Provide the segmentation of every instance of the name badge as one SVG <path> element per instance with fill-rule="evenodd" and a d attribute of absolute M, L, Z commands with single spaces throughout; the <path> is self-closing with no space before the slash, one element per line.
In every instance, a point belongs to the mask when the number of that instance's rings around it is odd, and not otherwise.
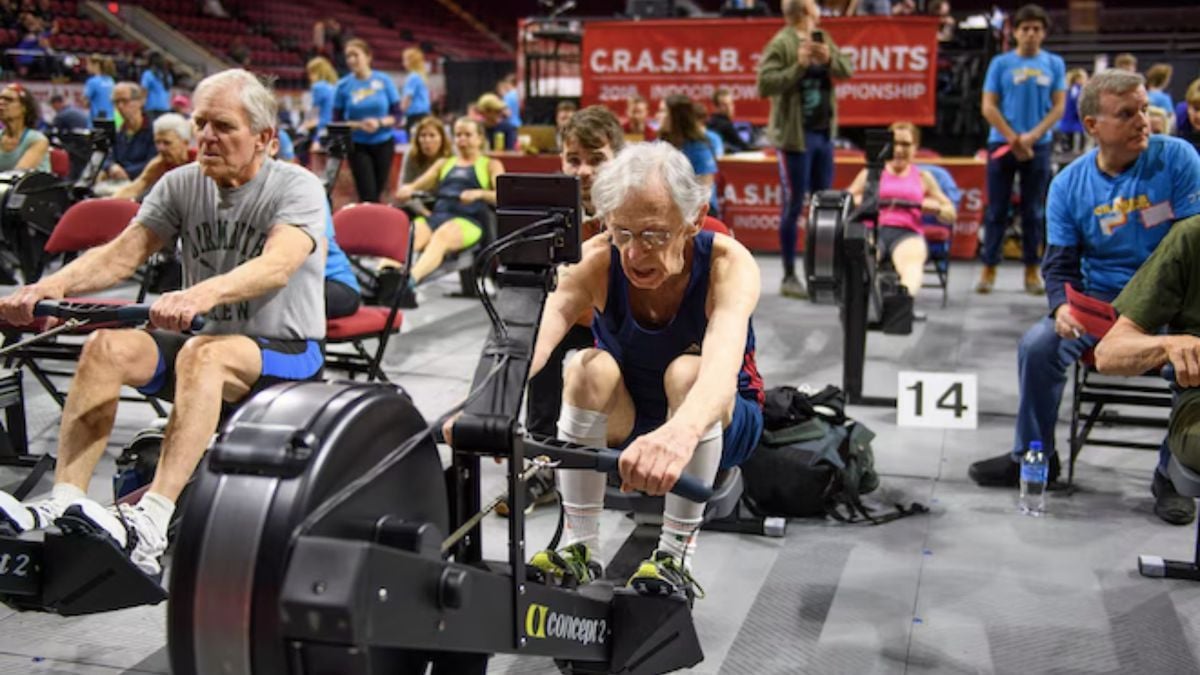
<path fill-rule="evenodd" d="M 1174 214 L 1170 201 L 1164 201 L 1153 205 L 1140 211 L 1145 228 L 1152 228 L 1163 223 L 1174 219 Z"/>

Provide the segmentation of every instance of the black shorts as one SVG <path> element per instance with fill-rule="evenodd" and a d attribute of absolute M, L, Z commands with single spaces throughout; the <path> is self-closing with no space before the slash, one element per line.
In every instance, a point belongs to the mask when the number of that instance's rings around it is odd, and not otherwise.
<path fill-rule="evenodd" d="M 885 261 L 890 261 L 895 250 L 899 244 L 912 237 L 917 237 L 923 239 L 923 235 L 917 233 L 909 229 L 900 227 L 882 226 L 878 232 L 877 247 L 879 252 L 880 260 Z"/>
<path fill-rule="evenodd" d="M 247 336 L 258 344 L 262 353 L 262 371 L 246 398 L 272 385 L 283 382 L 314 380 L 321 380 L 324 361 L 324 342 L 319 340 L 287 340 Z M 158 362 L 154 375 L 146 385 L 136 388 L 140 393 L 173 403 L 176 385 L 175 364 L 179 352 L 192 336 L 173 332 L 153 330 L 148 332 L 158 348 Z"/>

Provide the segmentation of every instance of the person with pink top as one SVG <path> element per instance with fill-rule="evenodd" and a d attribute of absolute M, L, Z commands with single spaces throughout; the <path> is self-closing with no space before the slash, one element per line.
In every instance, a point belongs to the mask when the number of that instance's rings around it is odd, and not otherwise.
<path fill-rule="evenodd" d="M 879 189 L 879 230 L 877 234 L 878 254 L 881 261 L 890 260 L 910 296 L 915 296 L 921 287 L 925 264 L 928 254 L 921 223 L 924 214 L 933 214 L 941 223 L 952 224 L 956 217 L 955 206 L 943 192 L 931 174 L 918 168 L 913 161 L 920 139 L 919 129 L 911 122 L 896 122 L 889 127 L 893 134 L 893 157 L 886 165 L 881 175 Z M 862 169 L 848 189 L 857 204 L 862 200 L 867 178 L 867 169 Z"/>

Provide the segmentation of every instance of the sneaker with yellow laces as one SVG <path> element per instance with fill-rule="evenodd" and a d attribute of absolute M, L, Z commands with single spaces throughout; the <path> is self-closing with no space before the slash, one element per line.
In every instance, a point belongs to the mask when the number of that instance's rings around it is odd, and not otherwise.
<path fill-rule="evenodd" d="M 656 549 L 648 560 L 644 560 L 628 581 L 628 585 L 640 594 L 667 596 L 676 593 L 684 593 L 690 606 L 697 597 L 704 598 L 704 589 L 695 580 L 688 569 L 680 564 L 672 554 Z"/>
<path fill-rule="evenodd" d="M 575 543 L 556 551 L 550 549 L 537 552 L 528 563 L 529 568 L 539 571 L 546 582 L 551 582 L 569 588 L 585 585 L 602 577 L 603 571 L 601 565 L 591 557 L 591 552 L 584 543 Z"/>

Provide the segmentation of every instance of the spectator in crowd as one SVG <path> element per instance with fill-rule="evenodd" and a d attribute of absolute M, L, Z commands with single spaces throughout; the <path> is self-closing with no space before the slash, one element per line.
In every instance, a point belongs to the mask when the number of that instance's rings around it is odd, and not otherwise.
<path fill-rule="evenodd" d="M 938 17 L 939 21 L 938 32 L 938 41 L 941 43 L 946 43 L 954 40 L 957 27 L 957 23 L 951 12 L 951 5 L 949 0 L 933 0 L 928 6 L 928 13 L 933 16 Z"/>
<path fill-rule="evenodd" d="M 1086 137 L 1078 112 L 1078 99 L 1088 78 L 1087 73 L 1084 69 L 1076 68 L 1067 72 L 1066 76 L 1067 92 L 1063 116 L 1058 125 L 1058 131 L 1065 136 L 1066 150 L 1070 152 L 1080 152 L 1084 148 Z"/>
<path fill-rule="evenodd" d="M 347 37 L 340 24 L 336 19 L 328 18 L 314 23 L 313 30 L 313 39 L 314 47 L 312 56 L 324 56 L 331 60 L 339 74 L 347 72 L 348 64 L 345 55 L 345 51 L 347 43 Z"/>
<path fill-rule="evenodd" d="M 85 83 L 83 93 L 89 107 L 90 117 L 93 121 L 100 118 L 113 119 L 114 113 L 112 99 L 113 95 L 115 66 L 111 58 L 97 54 L 92 54 L 86 61 L 86 71 L 90 75 Z"/>
<path fill-rule="evenodd" d="M 892 4 L 891 13 L 894 16 L 908 16 L 916 14 L 916 5 L 915 0 L 900 0 Z"/>
<path fill-rule="evenodd" d="M 171 98 L 170 104 L 171 108 L 171 112 L 186 118 L 190 118 L 191 108 L 191 102 L 187 95 L 181 94 L 177 94 Z"/>
<path fill-rule="evenodd" d="M 509 122 L 517 127 L 522 126 L 521 107 L 519 92 L 515 73 L 509 73 L 497 83 L 496 92 L 503 100 L 509 111 Z"/>
<path fill-rule="evenodd" d="M 578 109 L 577 104 L 571 100 L 561 100 L 556 104 L 555 123 L 555 139 L 556 143 L 555 152 L 562 150 L 563 142 L 562 136 L 565 128 Z"/>
<path fill-rule="evenodd" d="M 485 148 L 490 147 L 492 151 L 512 150 L 516 149 L 517 129 L 507 119 L 508 109 L 500 98 L 493 93 L 486 93 L 480 97 L 476 103 L 476 108 L 483 119 L 485 138 Z"/>
<path fill-rule="evenodd" d="M 957 217 L 953 202 L 944 194 L 934 176 L 912 163 L 920 143 L 920 129 L 910 122 L 899 121 L 889 127 L 893 134 L 893 157 L 886 165 L 880 177 L 878 197 L 880 203 L 879 228 L 876 234 L 880 259 L 886 261 L 890 260 L 909 296 L 914 298 L 921 288 L 928 251 L 922 226 L 923 214 L 934 215 L 941 224 L 952 225 Z M 857 203 L 861 203 L 867 180 L 867 169 L 863 168 L 847 189 Z M 920 208 L 903 207 L 889 204 L 893 201 L 904 201 L 920 204 Z"/>
<path fill-rule="evenodd" d="M 733 119 L 735 112 L 735 105 L 732 93 L 729 89 L 723 87 L 717 89 L 713 96 L 714 109 L 712 115 L 708 118 L 707 127 L 718 135 L 728 152 L 742 152 L 750 149 L 749 145 L 742 139 L 733 123 Z"/>
<path fill-rule="evenodd" d="M 1050 177 L 1051 131 L 1064 114 L 1066 95 L 1065 66 L 1061 56 L 1040 49 L 1049 27 L 1049 15 L 1038 5 L 1026 4 L 1015 13 L 1014 20 L 1017 49 L 994 57 L 988 67 L 982 99 L 982 113 L 991 126 L 988 142 L 987 186 L 988 196 L 982 259 L 984 264 L 975 292 L 989 294 L 994 287 L 997 268 L 1001 261 L 1001 248 L 1009 223 L 1009 207 L 1014 178 L 1020 173 L 1023 262 L 1025 266 L 1024 287 L 1029 294 L 1045 293 L 1039 274 L 1040 249 L 1044 238 L 1044 200 Z"/>
<path fill-rule="evenodd" d="M 148 162 L 157 154 L 152 129 L 143 111 L 144 101 L 144 94 L 140 86 L 131 82 L 121 82 L 114 87 L 113 102 L 123 121 L 114 143 L 112 156 L 101 173 L 100 180 L 124 181 L 137 179 Z"/>
<path fill-rule="evenodd" d="M 427 68 L 423 52 L 417 47 L 409 47 L 403 51 L 403 62 L 408 73 L 405 78 L 401 94 L 402 98 L 401 106 L 405 115 L 405 128 L 411 132 L 413 125 L 431 113 L 431 104 L 429 88 L 427 82 Z"/>
<path fill-rule="evenodd" d="M 166 172 L 193 161 L 194 157 L 191 147 L 193 136 L 191 121 L 176 113 L 167 113 L 160 116 L 152 123 L 154 144 L 158 154 L 148 162 L 144 169 L 136 179 L 123 186 L 112 195 L 117 198 L 132 199 L 141 199 Z"/>
<path fill-rule="evenodd" d="M 852 0 L 846 12 L 846 16 L 859 15 L 887 16 L 892 13 L 892 5 L 890 0 Z"/>
<path fill-rule="evenodd" d="M 1200 152 L 1200 78 L 1190 84 L 1185 94 L 1185 99 L 1176 107 L 1176 135 L 1192 143 L 1198 152 Z"/>
<path fill-rule="evenodd" d="M 757 85 L 759 94 L 772 100 L 767 135 L 778 150 L 784 205 L 780 222 L 780 247 L 784 271 L 780 294 L 800 299 L 808 295 L 795 271 L 795 253 L 797 241 L 797 225 L 807 193 L 827 189 L 833 180 L 833 147 L 831 139 L 836 135 L 836 102 L 832 80 L 852 77 L 852 61 L 837 46 L 828 32 L 818 28 L 819 14 L 814 0 L 783 0 L 782 12 L 787 24 L 774 35 L 765 48 L 758 64 Z"/>
<path fill-rule="evenodd" d="M 51 72 L 46 55 L 52 51 L 49 41 L 50 33 L 45 24 L 37 16 L 30 12 L 25 12 L 20 15 L 19 21 L 23 31 L 22 37 L 14 47 L 18 52 L 14 60 L 17 67 L 17 74 L 21 77 L 28 77 L 32 75 L 47 75 Z"/>
<path fill-rule="evenodd" d="M 244 41 L 241 36 L 234 36 L 227 49 L 229 57 L 237 64 L 243 67 L 247 67 L 251 65 L 252 59 L 251 51 Z"/>
<path fill-rule="evenodd" d="M 1151 66 L 1145 74 L 1150 105 L 1161 108 L 1169 118 L 1173 117 L 1175 106 L 1171 96 L 1166 90 L 1169 85 L 1173 70 L 1171 65 L 1163 63 L 1158 63 Z"/>
<path fill-rule="evenodd" d="M 438 118 L 427 116 L 416 123 L 412 129 L 414 139 L 403 159 L 401 167 L 400 184 L 412 184 L 436 163 L 451 156 L 452 149 L 443 124 Z M 422 216 L 429 217 L 431 213 L 424 200 L 414 198 L 401 205 L 412 217 Z"/>
<path fill-rule="evenodd" d="M 1128 72 L 1134 73 L 1138 72 L 1138 60 L 1133 54 L 1126 52 L 1115 55 L 1113 66 L 1114 68 Z"/>
<path fill-rule="evenodd" d="M 312 141 L 311 149 L 319 149 L 319 141 L 333 117 L 337 80 L 336 72 L 329 60 L 322 56 L 318 56 L 309 60 L 306 65 L 306 71 L 310 86 L 311 109 L 301 126 L 300 130 L 309 134 Z"/>
<path fill-rule="evenodd" d="M 173 77 L 165 64 L 163 57 L 159 52 L 150 52 L 148 59 L 148 64 L 141 77 L 140 83 L 145 95 L 145 112 L 151 119 L 170 111 L 170 89 L 174 83 Z"/>
<path fill-rule="evenodd" d="M 355 38 L 346 42 L 345 57 L 351 73 L 340 80 L 335 94 L 334 111 L 335 119 L 348 121 L 356 125 L 352 135 L 353 146 L 350 162 L 359 202 L 378 202 L 381 194 L 387 188 L 395 150 L 392 129 L 400 119 L 400 97 L 393 80 L 385 73 L 371 69 L 372 52 L 365 40 Z"/>
<path fill-rule="evenodd" d="M 627 100 L 626 119 L 622 126 L 624 134 L 630 134 L 641 135 L 644 141 L 653 141 L 656 137 L 655 131 L 649 126 L 648 121 L 649 114 L 647 101 L 639 95 L 635 94 Z"/>
<path fill-rule="evenodd" d="M 88 114 L 76 107 L 69 105 L 61 94 L 53 94 L 50 99 L 50 104 L 55 113 L 50 127 L 57 133 L 67 133 L 77 130 L 85 130 L 91 127 Z"/>
<path fill-rule="evenodd" d="M 0 171 L 23 170 L 36 170 L 46 172 L 50 171 L 49 152 L 49 139 L 35 128 L 40 119 L 40 113 L 38 103 L 29 90 L 17 83 L 12 83 L 0 90 L 0 120 L 3 124 L 3 130 L 0 134 Z"/>
<path fill-rule="evenodd" d="M 1169 134 L 1169 114 L 1167 110 L 1151 104 L 1146 111 L 1149 118 L 1150 130 L 1151 134 Z"/>
<path fill-rule="evenodd" d="M 697 117 L 692 100 L 683 94 L 674 94 L 665 99 L 668 112 L 663 125 L 659 132 L 659 137 L 680 150 L 688 159 L 698 180 L 709 192 L 709 214 L 719 218 L 718 214 L 715 186 L 715 179 L 718 169 L 716 159 L 716 154 L 707 137 L 701 119 Z"/>
<path fill-rule="evenodd" d="M 1050 313 L 1023 335 L 1018 352 L 1019 399 L 1015 437 L 1009 453 L 971 464 L 969 475 L 979 485 L 1016 487 L 1019 475 L 1019 459 L 1033 441 L 1040 441 L 1050 457 L 1049 480 L 1055 481 L 1061 467 L 1055 448 L 1057 418 L 1068 367 L 1098 342 L 1073 315 L 1065 297 L 1067 284 L 1091 297 L 1111 302 L 1179 220 L 1200 214 L 1200 158 L 1178 139 L 1149 135 L 1148 100 L 1141 74 L 1112 69 L 1094 75 L 1085 87 L 1079 106 L 1084 125 L 1097 146 L 1064 168 L 1054 179 L 1048 196 L 1048 242 L 1043 267 Z M 1156 514 L 1168 523 L 1181 524 L 1193 521 L 1195 509 L 1193 500 L 1179 496 L 1165 474 L 1167 453 L 1164 447 L 1152 486 Z"/>

